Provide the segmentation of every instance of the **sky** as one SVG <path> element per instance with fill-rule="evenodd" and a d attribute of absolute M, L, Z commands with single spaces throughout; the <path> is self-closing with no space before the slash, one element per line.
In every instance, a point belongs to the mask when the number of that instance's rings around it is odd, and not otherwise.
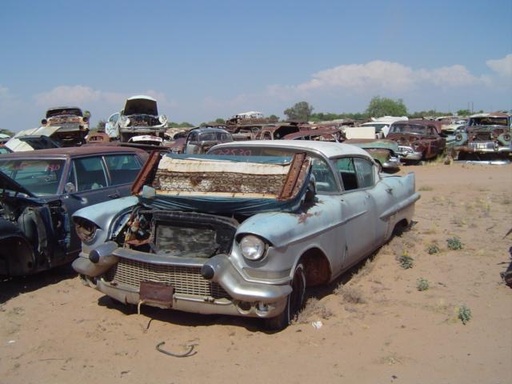
<path fill-rule="evenodd" d="M 512 110 L 512 0 L 437 0 L 421 1 L 399 0 L 214 0 L 86 0 L 2 0 L 0 15 L 0 128 L 14 132 L 39 126 L 47 108 L 58 106 L 77 106 L 91 112 L 91 127 L 122 109 L 128 97 L 143 94 L 157 98 L 159 113 L 165 114 L 171 122 L 186 122 L 195 125 L 249 111 L 286 118 L 284 111 L 302 101 L 307 101 L 315 113 L 359 113 L 365 111 L 374 96 L 403 101 L 409 112 L 432 110 L 454 113 L 459 110 L 490 111 Z"/>

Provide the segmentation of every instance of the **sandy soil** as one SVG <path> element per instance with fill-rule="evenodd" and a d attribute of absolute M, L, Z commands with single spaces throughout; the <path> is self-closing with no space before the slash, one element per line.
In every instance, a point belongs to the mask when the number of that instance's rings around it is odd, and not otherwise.
<path fill-rule="evenodd" d="M 141 312 L 114 303 L 99 292 L 83 286 L 74 274 L 61 271 L 0 283 L 0 383 L 199 383 L 262 383 L 269 382 L 296 383 L 481 383 L 503 384 L 512 382 L 512 289 L 503 284 L 499 274 L 508 266 L 512 234 L 505 236 L 512 227 L 512 165 L 439 164 L 403 167 L 402 172 L 414 171 L 417 176 L 417 189 L 423 194 L 416 207 L 415 224 L 411 230 L 395 238 L 374 256 L 331 286 L 311 292 L 307 307 L 296 322 L 280 333 L 269 334 L 259 330 L 257 321 L 249 319 L 194 315 L 142 307 Z M 173 357 L 157 351 L 156 346 L 161 342 L 165 350 L 179 354 L 194 348 L 188 357 Z"/>

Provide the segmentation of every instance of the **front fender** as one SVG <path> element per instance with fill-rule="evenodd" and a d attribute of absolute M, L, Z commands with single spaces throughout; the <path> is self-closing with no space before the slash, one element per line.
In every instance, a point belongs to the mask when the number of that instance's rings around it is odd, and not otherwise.
<path fill-rule="evenodd" d="M 108 226 L 104 226 L 103 224 L 108 222 L 120 212 L 138 204 L 139 200 L 137 196 L 129 196 L 107 201 L 77 210 L 73 215 L 73 217 L 80 217 L 91 221 L 99 225 L 103 228 L 108 228 Z"/>
<path fill-rule="evenodd" d="M 340 202 L 334 197 L 323 195 L 318 197 L 317 201 L 306 210 L 293 213 L 281 212 L 269 212 L 254 215 L 243 222 L 239 227 L 237 231 L 237 240 L 244 234 L 253 234 L 264 238 L 268 241 L 275 247 L 282 247 L 320 235 L 329 229 L 341 223 L 341 211 Z"/>

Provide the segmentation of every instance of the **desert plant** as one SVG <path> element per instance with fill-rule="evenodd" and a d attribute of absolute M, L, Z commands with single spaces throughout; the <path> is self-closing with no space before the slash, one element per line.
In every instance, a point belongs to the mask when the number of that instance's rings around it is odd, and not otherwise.
<path fill-rule="evenodd" d="M 312 319 L 318 319 L 318 318 L 326 320 L 333 316 L 333 312 L 322 303 L 316 298 L 313 297 L 308 299 L 304 308 L 298 313 L 297 317 L 293 322 L 300 324 L 308 323 Z"/>
<path fill-rule="evenodd" d="M 458 312 L 458 319 L 460 319 L 465 326 L 469 320 L 470 320 L 472 316 L 470 308 L 469 308 L 464 304 L 460 306 Z"/>
<path fill-rule="evenodd" d="M 400 266 L 404 269 L 408 269 L 412 268 L 414 263 L 414 259 L 406 254 L 402 254 L 398 259 Z"/>
<path fill-rule="evenodd" d="M 431 255 L 434 254 L 439 253 L 440 251 L 439 246 L 437 244 L 433 243 L 434 244 L 430 244 L 427 248 L 427 253 Z"/>
<path fill-rule="evenodd" d="M 344 301 L 349 303 L 356 304 L 362 304 L 366 302 L 366 301 L 361 290 L 355 287 L 349 286 L 344 285 L 338 289 L 339 293 L 341 293 L 342 296 Z"/>
<path fill-rule="evenodd" d="M 463 248 L 463 245 L 459 238 L 455 237 L 454 237 L 447 239 L 447 244 L 449 249 L 452 250 L 459 250 Z"/>
<path fill-rule="evenodd" d="M 424 291 L 429 289 L 429 284 L 428 280 L 423 278 L 419 278 L 417 281 L 417 290 L 420 291 Z"/>

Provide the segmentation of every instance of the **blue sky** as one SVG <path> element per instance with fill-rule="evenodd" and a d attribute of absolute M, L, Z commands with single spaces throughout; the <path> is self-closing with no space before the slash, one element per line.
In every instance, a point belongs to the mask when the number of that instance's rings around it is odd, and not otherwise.
<path fill-rule="evenodd" d="M 364 112 L 373 96 L 402 99 L 410 112 L 432 109 L 455 112 L 461 109 L 492 111 L 512 109 L 512 2 L 508 0 L 441 0 L 419 1 L 397 0 L 317 0 L 313 1 L 271 0 L 248 1 L 238 0 L 118 0 L 2 0 L 0 21 L 0 128 L 17 131 L 38 126 L 48 106 L 76 105 L 92 113 L 92 126 L 122 108 L 127 97 L 139 94 L 146 94 L 157 98 L 160 112 L 166 114 L 170 121 L 197 124 L 251 110 L 284 117 L 284 110 L 301 101 L 307 101 L 316 112 L 349 113 Z"/>

